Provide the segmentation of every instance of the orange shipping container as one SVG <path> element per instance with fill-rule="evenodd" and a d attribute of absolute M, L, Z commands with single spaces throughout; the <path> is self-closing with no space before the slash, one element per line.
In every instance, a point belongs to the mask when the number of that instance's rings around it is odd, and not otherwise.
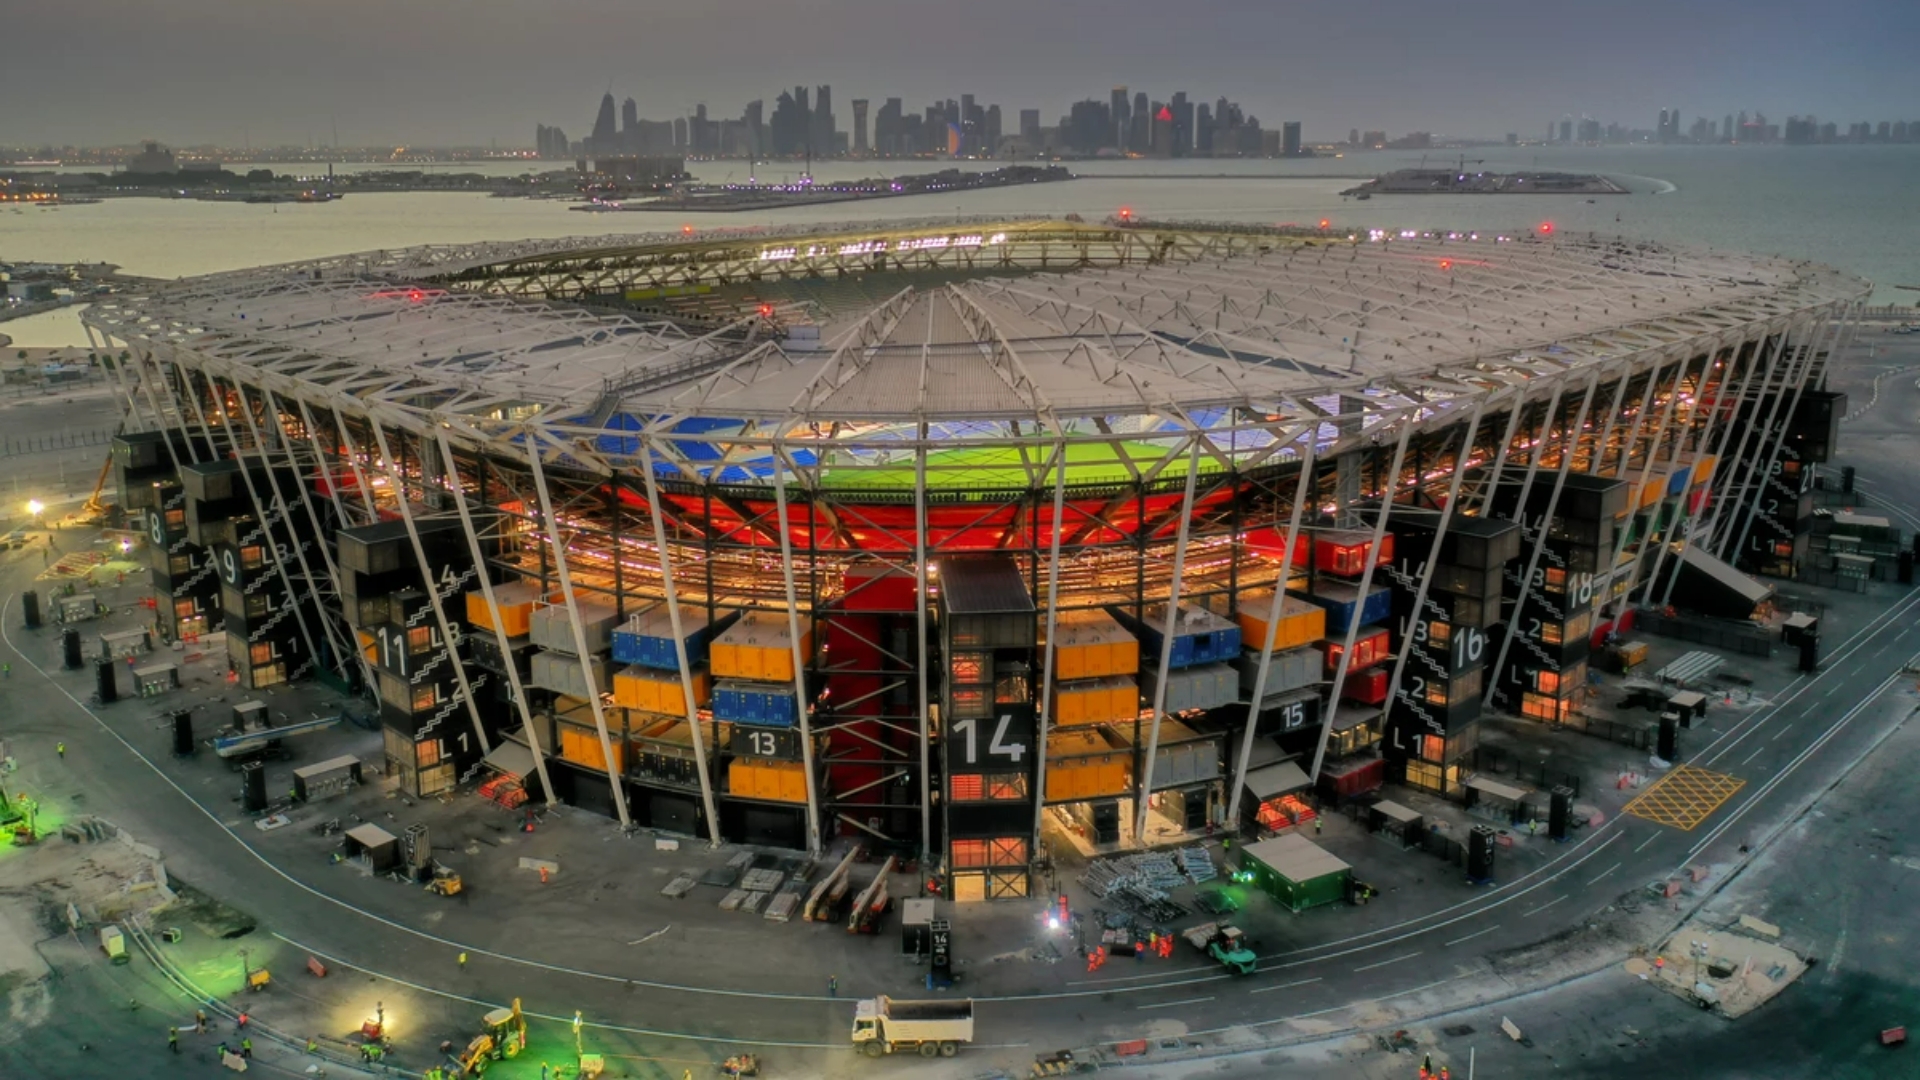
<path fill-rule="evenodd" d="M 487 603 L 484 591 L 468 592 L 466 599 L 466 620 L 477 628 L 502 631 L 507 637 L 521 637 L 530 634 L 531 612 L 535 602 L 550 601 L 554 598 L 543 595 L 535 584 L 528 582 L 513 582 L 494 587 L 499 616 L 495 618 Z"/>
<path fill-rule="evenodd" d="M 1049 802 L 1069 802 L 1092 798 L 1113 797 L 1126 794 L 1132 787 L 1132 756 L 1130 752 L 1117 748 L 1097 730 L 1076 730 L 1050 734 L 1047 744 L 1047 766 L 1045 800 Z"/>
<path fill-rule="evenodd" d="M 710 651 L 710 668 L 714 677 L 769 682 L 791 682 L 794 677 L 792 638 L 788 618 L 785 613 L 752 611 L 744 614 L 736 623 L 713 640 Z M 800 653 L 804 661 L 810 657 L 813 637 L 812 622 L 807 618 L 800 618 L 799 625 L 801 634 Z"/>
<path fill-rule="evenodd" d="M 803 763 L 736 758 L 729 764 L 729 790 L 735 796 L 785 802 L 804 803 L 806 799 L 806 783 Z"/>
<path fill-rule="evenodd" d="M 1058 727 L 1131 721 L 1140 712 L 1140 694 L 1135 679 L 1124 676 L 1113 676 L 1105 678 L 1055 684 L 1050 716 L 1053 726 Z"/>
<path fill-rule="evenodd" d="M 597 729 L 588 729 L 564 724 L 559 726 L 559 744 L 560 756 L 565 760 L 600 771 L 607 770 L 607 761 Z M 614 772 L 624 772 L 626 746 L 619 738 L 611 738 L 610 743 L 613 752 Z"/>
<path fill-rule="evenodd" d="M 1140 657 L 1138 640 L 1109 614 L 1103 611 L 1061 612 L 1056 618 L 1053 652 L 1056 680 L 1076 680 L 1135 674 L 1139 669 Z"/>
<path fill-rule="evenodd" d="M 1294 596 L 1284 596 L 1282 603 L 1281 614 L 1271 633 L 1273 650 L 1282 651 L 1307 645 L 1326 636 L 1326 610 L 1321 606 Z M 1242 592 L 1237 602 L 1237 620 L 1243 631 L 1243 647 L 1258 650 L 1262 648 L 1268 617 L 1272 609 L 1273 589 Z"/>
<path fill-rule="evenodd" d="M 625 707 L 684 717 L 687 710 L 681 678 L 678 673 L 633 665 L 616 673 L 613 678 L 613 696 L 616 703 Z M 696 705 L 702 707 L 709 703 L 711 696 L 711 678 L 703 668 L 691 672 Z"/>

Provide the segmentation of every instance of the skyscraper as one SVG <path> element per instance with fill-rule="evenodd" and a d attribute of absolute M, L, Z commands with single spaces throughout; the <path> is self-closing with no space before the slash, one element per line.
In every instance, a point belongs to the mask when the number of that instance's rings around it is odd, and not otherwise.
<path fill-rule="evenodd" d="M 1657 124 L 1657 141 L 1670 141 L 1669 125 L 1670 121 L 1669 109 L 1662 108 L 1659 113 Z"/>
<path fill-rule="evenodd" d="M 637 137 L 638 118 L 636 101 L 629 96 L 622 102 L 621 123 L 621 134 L 629 150 L 633 149 L 632 143 Z"/>
<path fill-rule="evenodd" d="M 1030 150 L 1037 151 L 1043 148 L 1043 136 L 1041 131 L 1040 110 L 1036 108 L 1026 108 L 1019 111 L 1019 135 L 1021 140 L 1027 144 Z"/>
<path fill-rule="evenodd" d="M 1146 92 L 1136 92 L 1134 96 L 1131 111 L 1132 130 L 1129 139 L 1128 149 L 1136 153 L 1147 153 L 1151 148 L 1151 135 L 1154 110 L 1150 108 L 1149 100 Z"/>
<path fill-rule="evenodd" d="M 911 152 L 902 144 L 903 132 L 902 98 L 894 97 L 886 100 L 876 114 L 873 145 L 876 153 L 882 156 L 895 156 Z"/>
<path fill-rule="evenodd" d="M 867 121 L 869 101 L 865 99 L 852 99 L 853 119 L 853 153 L 863 155 L 869 152 Z"/>
<path fill-rule="evenodd" d="M 1173 134 L 1172 155 L 1182 157 L 1190 155 L 1192 151 L 1194 128 L 1194 108 L 1184 91 L 1175 92 L 1169 106 L 1173 114 Z"/>
<path fill-rule="evenodd" d="M 817 90 L 812 116 L 810 140 L 812 156 L 832 155 L 835 149 L 835 123 L 831 108 L 831 91 L 829 85 L 820 85 Z"/>
<path fill-rule="evenodd" d="M 616 105 L 614 96 L 609 92 L 604 95 L 599 107 L 590 138 L 589 152 L 595 154 L 606 154 L 616 149 Z"/>
<path fill-rule="evenodd" d="M 1288 121 L 1283 123 L 1282 130 L 1282 156 L 1290 158 L 1302 156 L 1302 126 L 1300 121 Z"/>
<path fill-rule="evenodd" d="M 1002 111 L 1000 105 L 994 104 L 986 107 L 982 135 L 983 152 L 989 156 L 998 154 L 1002 135 Z"/>
<path fill-rule="evenodd" d="M 1128 148 L 1131 131 L 1131 110 L 1127 86 L 1122 85 L 1112 88 L 1110 100 L 1110 110 L 1114 125 L 1112 145 L 1123 152 Z"/>
<path fill-rule="evenodd" d="M 1213 156 L 1213 134 L 1214 120 L 1211 107 L 1201 102 L 1197 107 L 1195 138 L 1195 153 L 1200 156 Z"/>

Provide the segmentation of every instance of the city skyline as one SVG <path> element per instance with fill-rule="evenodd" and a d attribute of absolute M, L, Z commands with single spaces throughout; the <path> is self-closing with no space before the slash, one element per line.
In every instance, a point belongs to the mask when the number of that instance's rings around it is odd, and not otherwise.
<path fill-rule="evenodd" d="M 522 145 L 537 122 L 586 129 L 572 102 L 607 86 L 685 117 L 703 100 L 714 115 L 730 115 L 769 87 L 842 82 L 842 100 L 940 100 L 964 85 L 1000 102 L 1011 117 L 1036 105 L 1049 125 L 1064 107 L 1114 86 L 1228 86 L 1246 113 L 1277 127 L 1283 117 L 1326 135 L 1357 127 L 1487 138 L 1539 131 L 1539 117 L 1597 113 L 1638 129 L 1674 101 L 1690 116 L 1740 110 L 1888 119 L 1920 110 L 1920 77 L 1905 52 L 1920 13 L 1895 3 L 1839 4 L 1808 12 L 1782 2 L 1744 5 L 1708 0 L 1677 10 L 1645 0 L 1624 0 L 1598 28 L 1576 11 L 1501 13 L 1430 9 L 1402 0 L 1382 0 L 1361 13 L 1319 1 L 1279 9 L 1213 0 L 1172 11 L 1130 0 L 1091 9 L 1074 1 L 1036 7 L 986 0 L 929 39 L 913 12 L 860 0 L 828 0 L 801 10 L 726 0 L 694 10 L 628 10 L 601 3 L 564 3 L 537 13 L 501 0 L 421 1 L 403 21 L 370 0 L 347 0 L 325 9 L 240 6 L 232 0 L 180 0 L 162 10 L 124 0 L 77 0 L 56 10 L 32 8 L 8 15 L 13 41 L 46 43 L 12 58 L 0 75 L 0 144 L 118 145 L 156 137 L 176 145 L 335 143 L 451 146 Z M 140 90 L 108 96 L 73 91 L 76 69 Z M 77 21 L 90 27 L 84 46 L 69 31 Z M 858 70 L 857 86 L 835 76 Z"/>

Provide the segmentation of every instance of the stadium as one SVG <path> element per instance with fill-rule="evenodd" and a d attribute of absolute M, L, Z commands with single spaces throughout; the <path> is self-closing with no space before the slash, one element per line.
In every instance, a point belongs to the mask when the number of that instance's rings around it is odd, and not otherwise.
<path fill-rule="evenodd" d="M 1485 711 L 1565 724 L 1577 716 L 1597 646 L 1635 616 L 1680 607 L 1740 620 L 1764 600 L 1742 572 L 1792 577 L 1806 553 L 1810 466 L 1828 458 L 1845 404 L 1824 376 L 1869 285 L 1823 266 L 1534 228 L 1509 234 L 1245 227 L 1122 219 L 943 221 L 616 237 L 384 251 L 158 284 L 95 303 L 83 318 L 115 366 L 131 419 L 114 449 L 122 508 L 145 519 L 163 632 L 179 638 L 223 631 L 235 678 L 250 689 L 313 678 L 378 697 L 388 770 L 410 794 L 569 802 L 640 828 L 818 851 L 841 835 L 924 860 L 957 900 L 1026 896 L 1053 845 L 1108 851 L 1214 832 L 1278 829 L 1389 781 L 1466 799 Z"/>

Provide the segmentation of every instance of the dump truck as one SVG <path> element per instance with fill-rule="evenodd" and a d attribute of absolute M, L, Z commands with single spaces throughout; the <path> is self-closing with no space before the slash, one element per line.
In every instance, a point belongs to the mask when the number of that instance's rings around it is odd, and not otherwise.
<path fill-rule="evenodd" d="M 923 1057 L 954 1056 L 962 1045 L 971 1042 L 974 1036 L 974 1013 L 972 1000 L 897 1000 L 882 996 L 857 1002 L 851 1041 L 868 1056 L 877 1057 L 891 1053 L 916 1051 Z"/>
<path fill-rule="evenodd" d="M 1243 930 L 1225 923 L 1207 922 L 1184 931 L 1183 936 L 1195 947 L 1206 953 L 1232 973 L 1244 975 L 1253 974 L 1259 957 L 1247 946 Z"/>

